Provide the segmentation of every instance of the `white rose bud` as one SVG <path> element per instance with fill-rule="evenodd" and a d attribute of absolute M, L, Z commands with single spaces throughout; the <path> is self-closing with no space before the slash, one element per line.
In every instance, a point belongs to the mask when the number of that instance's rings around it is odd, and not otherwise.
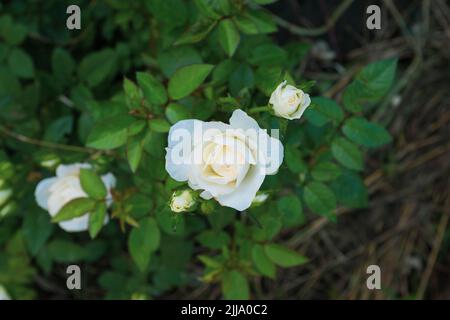
<path fill-rule="evenodd" d="M 200 197 L 207 200 L 214 198 L 222 205 L 243 211 L 249 208 L 266 175 L 271 175 L 276 173 L 283 160 L 283 146 L 279 140 L 268 135 L 267 131 L 261 129 L 256 121 L 241 110 L 234 110 L 228 124 L 216 121 L 206 122 L 198 120 L 182 120 L 173 125 L 169 132 L 166 159 L 166 170 L 175 181 L 187 181 L 189 186 L 195 190 L 202 190 Z"/>
<path fill-rule="evenodd" d="M 0 190 L 0 207 L 6 203 L 9 199 L 12 194 L 12 190 L 10 189 L 2 189 L 4 190 Z"/>
<path fill-rule="evenodd" d="M 252 207 L 256 207 L 261 205 L 268 199 L 269 195 L 270 194 L 266 193 L 262 192 L 263 193 L 258 193 L 255 197 L 252 202 Z"/>
<path fill-rule="evenodd" d="M 56 215 L 65 204 L 77 198 L 87 197 L 88 196 L 81 187 L 79 174 L 81 169 L 91 169 L 91 165 L 86 163 L 76 163 L 69 165 L 59 165 L 56 170 L 56 177 L 47 178 L 39 182 L 35 191 L 35 197 L 39 206 L 45 210 L 47 210 L 52 217 Z M 59 222 L 61 228 L 69 232 L 88 231 L 89 215 L 85 215 L 70 220 Z M 113 174 L 109 173 L 101 177 L 101 178 L 108 192 L 106 200 L 108 207 L 112 202 L 111 189 L 115 186 L 116 180 Z M 109 220 L 107 215 L 105 218 L 105 225 Z"/>
<path fill-rule="evenodd" d="M 286 85 L 287 81 L 286 80 L 279 84 L 278 86 L 272 94 L 270 98 L 269 102 L 272 106 L 275 115 L 291 120 L 300 118 L 305 110 L 310 105 L 311 101 L 309 95 L 305 93 L 301 90 L 291 85 Z"/>
<path fill-rule="evenodd" d="M 172 195 L 172 197 L 170 203 L 170 207 L 172 211 L 178 213 L 191 211 L 195 209 L 197 203 L 196 199 L 196 195 L 190 190 L 184 190 L 180 191 L 175 191 Z"/>
<path fill-rule="evenodd" d="M 50 169 L 54 168 L 60 163 L 60 159 L 56 156 L 52 155 L 49 155 L 42 159 L 41 158 L 40 165 L 43 167 Z"/>

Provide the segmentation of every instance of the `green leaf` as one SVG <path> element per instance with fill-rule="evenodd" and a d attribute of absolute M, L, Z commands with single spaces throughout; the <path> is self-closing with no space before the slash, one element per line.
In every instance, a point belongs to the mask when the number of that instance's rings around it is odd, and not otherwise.
<path fill-rule="evenodd" d="M 243 274 L 236 270 L 230 270 L 232 271 L 227 271 L 223 273 L 222 278 L 222 292 L 225 299 L 230 300 L 245 300 L 249 299 L 249 288 L 247 278 Z"/>
<path fill-rule="evenodd" d="M 81 261 L 85 259 L 87 255 L 87 250 L 83 247 L 79 245 L 69 241 L 60 239 L 56 239 L 49 243 L 47 247 L 49 254 L 55 261 L 64 263 L 71 262 L 77 262 Z"/>
<path fill-rule="evenodd" d="M 134 82 L 129 79 L 125 77 L 123 81 L 123 87 L 125 94 L 129 97 L 133 99 L 136 99 L 138 96 L 139 98 L 139 92 L 140 92 L 138 87 Z"/>
<path fill-rule="evenodd" d="M 78 72 L 80 79 L 86 82 L 90 87 L 94 87 L 100 84 L 106 80 L 115 70 L 116 64 L 116 56 L 115 52 L 111 49 L 105 49 L 97 52 L 91 53 L 84 57 L 78 67 Z"/>
<path fill-rule="evenodd" d="M 333 192 L 329 187 L 322 183 L 318 182 L 311 182 L 307 184 L 304 190 L 304 198 L 305 202 L 310 209 L 318 214 L 323 215 L 331 219 L 335 218 L 334 217 L 333 212 L 336 208 L 336 198 Z"/>
<path fill-rule="evenodd" d="M 105 222 L 105 218 L 107 210 L 107 206 L 105 202 L 99 202 L 101 203 L 97 203 L 96 207 L 90 212 L 89 217 L 89 233 L 92 239 L 96 237 L 102 228 Z"/>
<path fill-rule="evenodd" d="M 303 213 L 303 209 L 300 201 L 297 196 L 289 195 L 291 196 L 285 196 L 281 198 L 277 201 L 277 206 L 278 210 L 282 215 L 284 225 L 289 227 L 299 225 L 303 223 L 305 219 Z"/>
<path fill-rule="evenodd" d="M 267 67 L 276 66 L 282 66 L 285 61 L 286 61 L 287 57 L 287 52 L 283 49 L 277 45 L 270 43 L 265 43 L 256 47 L 252 50 L 248 60 L 251 64 L 261 66 Z"/>
<path fill-rule="evenodd" d="M 39 251 L 45 243 L 49 238 L 53 230 L 54 225 L 50 222 L 50 216 L 45 212 L 41 210 L 29 210 L 24 216 L 23 229 L 23 233 L 25 241 L 30 252 L 32 256 L 36 256 Z"/>
<path fill-rule="evenodd" d="M 229 79 L 228 84 L 231 94 L 235 97 L 239 96 L 239 93 L 246 88 L 249 89 L 253 88 L 255 84 L 254 74 L 251 66 L 245 63 L 241 63 L 232 73 Z"/>
<path fill-rule="evenodd" d="M 127 155 L 128 162 L 132 171 L 132 172 L 136 172 L 142 157 L 143 148 L 144 140 L 141 136 L 142 135 L 139 135 L 135 136 L 131 136 L 128 138 L 126 151 Z"/>
<path fill-rule="evenodd" d="M 393 83 L 395 76 L 397 64 L 397 59 L 389 59 L 387 60 L 383 60 L 372 63 L 367 66 L 360 71 L 354 80 L 345 90 L 343 94 L 344 107 L 351 112 L 360 112 L 363 110 L 362 105 L 368 102 L 376 102 L 386 94 L 390 89 Z"/>
<path fill-rule="evenodd" d="M 16 46 L 20 45 L 25 39 L 28 31 L 26 26 L 22 24 L 16 23 L 12 20 L 10 16 L 4 14 L 0 19 L 0 34 L 5 40 L 9 45 Z M 0 9 L 1 11 L 1 6 Z"/>
<path fill-rule="evenodd" d="M 290 249 L 280 245 L 276 244 L 264 244 L 264 250 L 268 258 L 277 265 L 284 267 L 291 267 L 300 265 L 305 264 L 308 260 L 307 258 Z"/>
<path fill-rule="evenodd" d="M 138 267 L 143 273 L 147 268 L 150 261 L 151 254 L 158 249 L 160 242 L 160 232 L 156 220 L 153 218 L 146 218 L 139 221 L 139 227 L 135 227 L 131 232 L 128 239 L 128 248 L 131 256 Z"/>
<path fill-rule="evenodd" d="M 133 117 L 126 114 L 119 114 L 106 118 L 102 119 L 95 124 L 87 139 L 87 145 L 94 148 L 104 150 L 113 149 L 121 146 L 126 143 L 127 138 L 128 134 L 128 128 L 135 120 Z"/>
<path fill-rule="evenodd" d="M 285 159 L 287 166 L 291 172 L 295 173 L 299 173 L 306 172 L 307 170 L 307 166 L 302 157 L 301 153 L 295 146 L 291 145 L 287 145 L 285 151 Z"/>
<path fill-rule="evenodd" d="M 128 136 L 135 136 L 142 132 L 142 131 L 147 125 L 147 121 L 146 121 L 142 119 L 138 119 L 140 120 L 135 120 L 128 128 Z"/>
<path fill-rule="evenodd" d="M 269 97 L 279 84 L 283 81 L 284 75 L 283 68 L 279 66 L 275 66 L 269 67 L 264 66 L 260 67 L 256 70 L 255 77 L 256 85 L 265 95 Z"/>
<path fill-rule="evenodd" d="M 319 162 L 318 164 L 314 166 L 311 172 L 312 177 L 316 180 L 321 181 L 330 181 L 334 180 L 340 176 L 341 172 L 340 168 L 335 164 L 331 162 Z"/>
<path fill-rule="evenodd" d="M 181 68 L 176 71 L 169 81 L 168 88 L 169 96 L 173 99 L 178 100 L 182 98 L 187 96 L 200 86 L 209 74 L 213 68 L 213 65 L 207 64 L 197 64 L 193 65 L 187 66 Z"/>
<path fill-rule="evenodd" d="M 165 133 L 169 131 L 171 126 L 166 120 L 162 119 L 153 119 L 149 121 L 149 127 L 152 131 L 161 133 Z"/>
<path fill-rule="evenodd" d="M 312 97 L 312 104 L 305 112 L 305 116 L 313 125 L 318 126 L 322 126 L 331 121 L 338 123 L 342 120 L 344 115 L 341 109 L 337 103 L 333 100 L 328 98 L 322 97 Z"/>
<path fill-rule="evenodd" d="M 218 11 L 218 1 L 216 0 L 195 0 L 194 2 L 201 13 L 205 16 L 212 19 L 218 19 L 222 16 L 221 15 Z"/>
<path fill-rule="evenodd" d="M 177 69 L 189 65 L 195 64 L 199 64 L 203 62 L 201 57 L 199 53 L 193 47 L 189 46 L 177 46 L 175 47 L 171 47 L 164 51 L 159 54 L 158 55 L 157 59 L 159 66 L 164 74 L 167 78 L 171 77 Z"/>
<path fill-rule="evenodd" d="M 64 83 L 68 83 L 70 81 L 76 66 L 75 62 L 69 52 L 64 49 L 60 48 L 55 48 L 52 53 L 51 64 L 52 62 L 52 71 L 58 81 L 60 81 Z"/>
<path fill-rule="evenodd" d="M 331 148 L 332 153 L 336 160 L 344 166 L 350 169 L 357 170 L 363 170 L 363 156 L 361 152 L 356 145 L 344 138 L 339 137 L 339 138 L 334 139 L 332 143 Z"/>
<path fill-rule="evenodd" d="M 107 190 L 102 180 L 93 170 L 89 169 L 85 169 L 81 168 L 80 171 L 80 183 L 84 191 L 92 198 L 96 200 L 101 200 L 105 198 L 107 194 Z"/>
<path fill-rule="evenodd" d="M 331 184 L 331 186 L 336 196 L 338 201 L 342 204 L 347 207 L 354 208 L 366 208 L 368 205 L 368 192 L 366 187 L 363 181 L 359 175 L 349 170 L 345 170 L 341 176 Z"/>
<path fill-rule="evenodd" d="M 191 113 L 189 109 L 186 107 L 180 104 L 176 103 L 171 103 L 166 107 L 165 112 L 165 114 L 168 120 L 173 124 L 181 120 L 188 119 L 191 117 Z"/>
<path fill-rule="evenodd" d="M 361 117 L 355 117 L 347 119 L 342 128 L 343 133 L 351 140 L 354 142 L 367 147 L 378 147 L 388 143 L 392 141 L 391 137 L 387 130 L 381 126 L 372 122 L 370 122 L 365 119 Z"/>
<path fill-rule="evenodd" d="M 249 11 L 244 15 L 249 18 L 256 27 L 259 33 L 269 33 L 276 32 L 277 30 L 277 26 L 272 17 L 271 13 L 266 11 L 267 10 L 251 10 L 253 11 Z"/>
<path fill-rule="evenodd" d="M 137 81 L 143 92 L 144 96 L 151 104 L 162 105 L 166 103 L 168 99 L 167 95 L 166 90 L 162 83 L 155 79 L 151 74 L 142 72 L 137 72 L 136 77 L 137 77 Z"/>
<path fill-rule="evenodd" d="M 213 230 L 208 230 L 201 232 L 196 238 L 197 241 L 204 246 L 211 249 L 219 249 L 223 247 L 228 245 L 230 241 L 230 236 L 226 233 L 221 231 L 217 232 Z"/>
<path fill-rule="evenodd" d="M 57 142 L 62 140 L 65 136 L 66 135 L 71 133 L 73 126 L 73 119 L 72 115 L 68 116 L 64 116 L 55 120 L 48 125 L 45 131 L 44 138 L 47 141 Z"/>
<path fill-rule="evenodd" d="M 388 92 L 392 85 L 394 80 L 396 71 L 397 63 L 397 59 L 388 59 L 384 60 L 381 60 L 370 64 L 363 68 L 355 78 L 362 83 L 364 83 L 371 99 L 378 99 L 384 96 Z"/>
<path fill-rule="evenodd" d="M 229 19 L 225 19 L 220 22 L 218 28 L 218 32 L 219 42 L 222 47 L 229 57 L 233 56 L 233 55 L 236 50 L 240 40 L 240 35 L 236 27 L 233 22 Z"/>
<path fill-rule="evenodd" d="M 256 24 L 248 16 L 244 14 L 245 15 L 238 15 L 233 17 L 233 20 L 240 31 L 245 34 L 250 35 L 254 35 L 259 33 L 259 30 Z"/>
<path fill-rule="evenodd" d="M 82 216 L 94 209 L 96 203 L 95 200 L 88 198 L 77 198 L 72 200 L 64 205 L 60 210 L 52 219 L 54 223 L 63 221 L 68 220 Z"/>
<path fill-rule="evenodd" d="M 263 246 L 258 244 L 255 244 L 252 249 L 252 257 L 253 263 L 254 263 L 257 270 L 263 275 L 273 279 L 275 278 L 276 268 L 275 264 L 268 258 L 266 254 Z"/>
<path fill-rule="evenodd" d="M 32 78 L 34 75 L 34 65 L 32 60 L 30 56 L 24 50 L 17 48 L 13 48 L 8 58 L 8 64 L 13 73 L 19 77 L 26 78 Z"/>
<path fill-rule="evenodd" d="M 282 221 L 282 217 L 279 217 L 276 213 L 278 212 L 268 212 L 258 216 L 258 220 L 261 226 L 255 225 L 252 229 L 252 236 L 254 240 L 259 241 L 265 241 L 273 239 L 281 230 L 283 226 Z"/>
<path fill-rule="evenodd" d="M 174 42 L 174 45 L 193 44 L 201 41 L 213 30 L 217 23 L 217 20 L 202 20 L 198 21 L 191 26 L 186 32 L 179 37 L 177 41 Z"/>

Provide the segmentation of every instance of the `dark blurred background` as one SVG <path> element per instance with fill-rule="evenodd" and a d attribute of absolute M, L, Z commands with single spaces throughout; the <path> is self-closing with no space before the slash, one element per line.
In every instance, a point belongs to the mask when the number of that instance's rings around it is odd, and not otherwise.
<path fill-rule="evenodd" d="M 383 58 L 399 57 L 399 71 L 393 92 L 369 114 L 371 118 L 386 125 L 394 138 L 394 143 L 370 156 L 365 181 L 370 193 L 369 209 L 340 211 L 336 225 L 321 217 L 309 224 L 298 235 L 286 234 L 291 245 L 305 251 L 312 262 L 300 272 L 286 269 L 276 282 L 261 282 L 261 298 L 288 298 L 391 299 L 407 298 L 450 299 L 450 230 L 448 226 L 450 211 L 450 65 L 450 2 L 442 0 L 424 1 L 348 1 L 348 6 L 334 25 L 314 36 L 296 34 L 288 30 L 290 24 L 310 28 L 316 28 L 327 24 L 337 8 L 347 1 L 306 1 L 282 0 L 269 6 L 270 10 L 289 24 L 276 35 L 281 43 L 297 37 L 312 44 L 312 52 L 302 64 L 302 71 L 306 78 L 330 85 L 324 85 L 325 95 L 339 98 L 339 92 L 360 64 Z M 369 291 L 366 287 L 366 267 L 372 264 L 380 265 L 382 277 L 382 290 Z M 381 30 L 368 30 L 365 23 L 367 18 L 366 7 L 372 4 L 379 5 L 382 13 Z"/>

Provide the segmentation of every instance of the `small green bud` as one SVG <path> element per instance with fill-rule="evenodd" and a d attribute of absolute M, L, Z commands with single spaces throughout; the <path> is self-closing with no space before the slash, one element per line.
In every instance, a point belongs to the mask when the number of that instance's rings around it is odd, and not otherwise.
<path fill-rule="evenodd" d="M 172 195 L 170 203 L 170 207 L 172 211 L 177 213 L 184 212 L 194 211 L 197 205 L 197 196 L 192 190 L 186 189 L 185 190 L 181 190 L 175 191 Z"/>
<path fill-rule="evenodd" d="M 209 201 L 204 201 L 201 203 L 201 207 L 200 207 L 203 214 L 208 215 L 215 211 L 216 206 L 216 202 L 213 200 L 207 200 Z"/>

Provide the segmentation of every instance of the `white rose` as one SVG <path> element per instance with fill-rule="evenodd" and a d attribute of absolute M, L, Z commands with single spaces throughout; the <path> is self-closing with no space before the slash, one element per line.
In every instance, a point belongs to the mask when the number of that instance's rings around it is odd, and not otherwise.
<path fill-rule="evenodd" d="M 0 207 L 7 202 L 10 197 L 12 194 L 12 190 L 10 189 L 2 189 L 4 190 L 0 190 Z"/>
<path fill-rule="evenodd" d="M 51 216 L 55 216 L 65 204 L 76 198 L 87 197 L 87 195 L 81 187 L 79 175 L 81 168 L 90 169 L 92 165 L 85 163 L 77 163 L 69 165 L 59 165 L 56 170 L 56 177 L 48 178 L 40 181 L 35 190 L 35 197 L 39 206 L 48 211 Z M 88 230 L 89 215 L 87 214 L 70 220 L 59 222 L 61 228 L 69 232 L 75 232 Z M 108 206 L 112 203 L 112 199 L 110 191 L 116 184 L 116 180 L 113 174 L 109 173 L 100 177 L 108 190 L 107 201 Z M 107 215 L 105 218 L 105 225 L 109 219 Z"/>
<path fill-rule="evenodd" d="M 278 139 L 270 137 L 265 130 L 261 129 L 256 121 L 241 110 L 235 110 L 230 119 L 230 124 L 215 121 L 211 122 L 205 122 L 198 120 L 182 120 L 173 125 L 169 131 L 168 146 L 166 156 L 166 170 L 172 178 L 178 181 L 188 181 L 189 186 L 195 190 L 205 190 L 199 195 L 205 199 L 215 198 L 221 205 L 231 207 L 242 212 L 250 206 L 266 175 L 274 174 L 282 163 L 283 157 L 283 146 Z"/>
<path fill-rule="evenodd" d="M 272 106 L 275 114 L 278 116 L 291 120 L 300 118 L 305 110 L 310 105 L 311 101 L 309 95 L 305 93 L 301 90 L 291 85 L 286 85 L 287 81 L 285 80 L 279 85 L 271 95 L 269 102 Z"/>
<path fill-rule="evenodd" d="M 11 299 L 6 290 L 1 284 L 0 286 L 0 300 L 11 300 Z"/>
<path fill-rule="evenodd" d="M 190 190 L 184 190 L 180 191 L 176 191 L 173 193 L 172 198 L 170 202 L 170 207 L 173 212 L 177 212 L 178 213 L 192 210 L 196 204 L 195 196 L 194 196 Z"/>

